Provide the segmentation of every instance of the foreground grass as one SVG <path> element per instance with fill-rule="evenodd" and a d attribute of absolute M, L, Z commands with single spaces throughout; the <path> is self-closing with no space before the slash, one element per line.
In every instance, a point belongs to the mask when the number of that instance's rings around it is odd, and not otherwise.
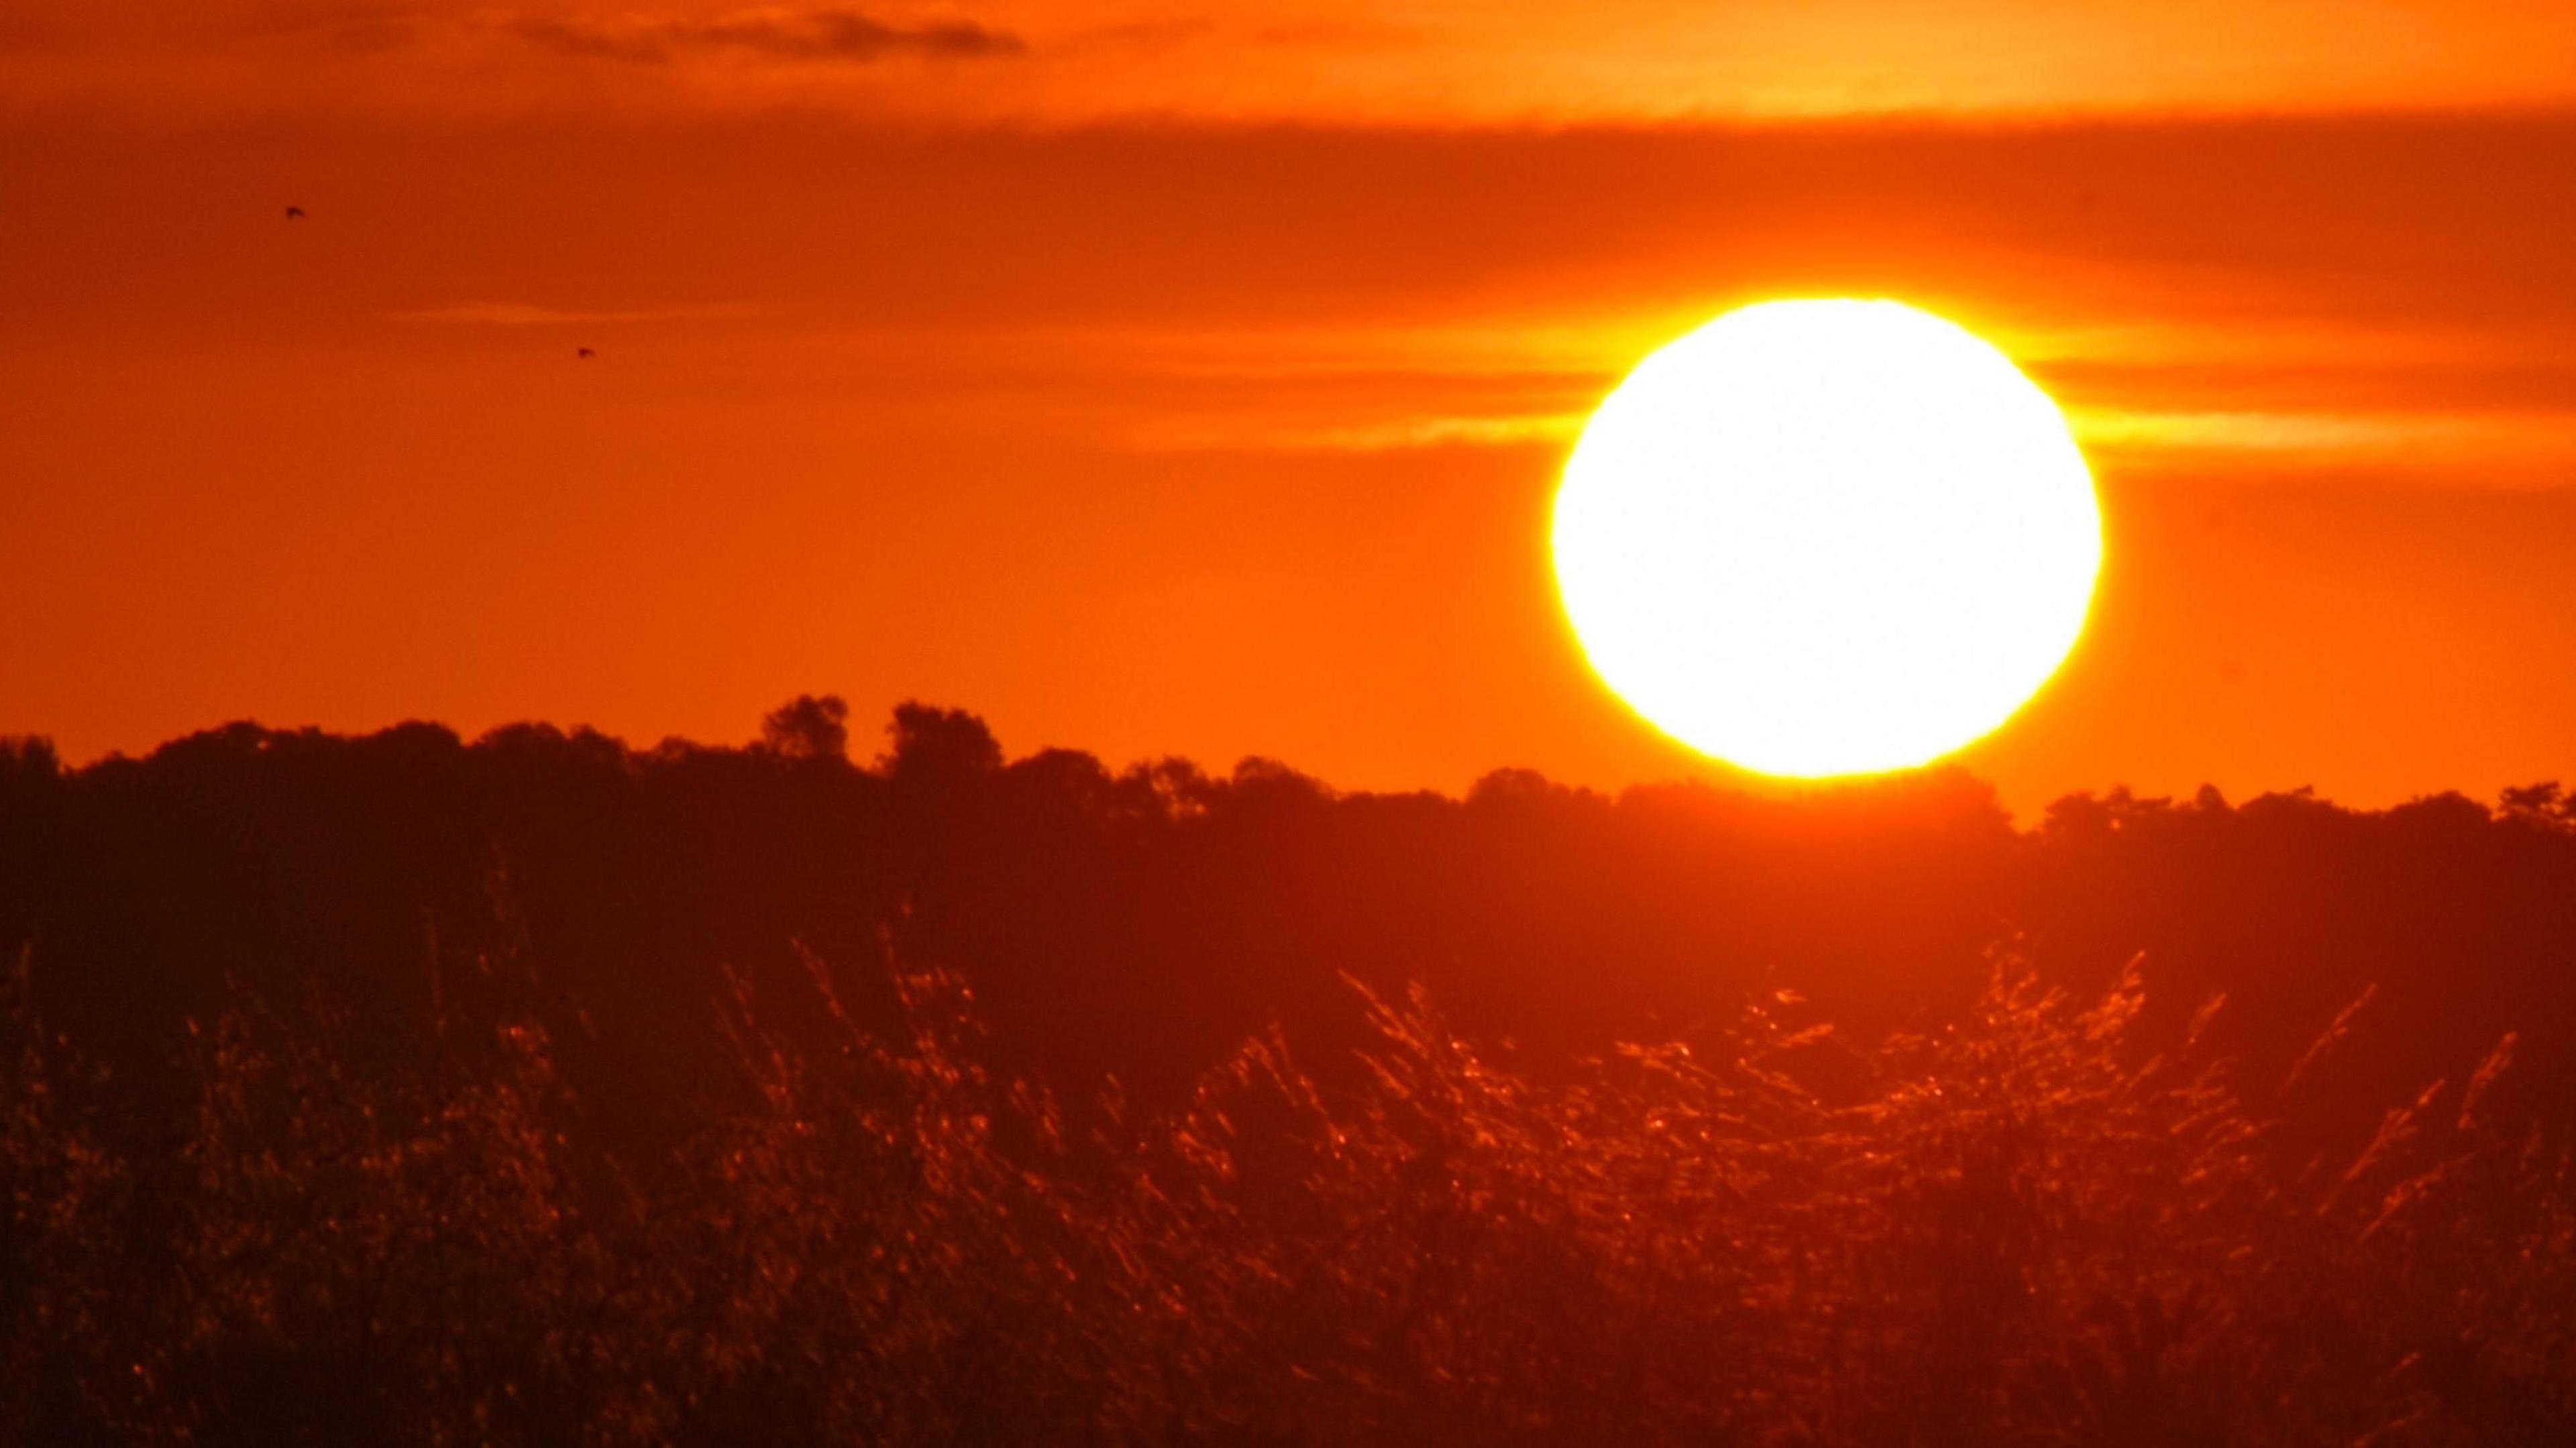
<path fill-rule="evenodd" d="M 1714 1043 L 1628 1048 L 1570 1074 L 1520 1072 L 1446 1029 L 1430 1000 L 1353 997 L 1374 1028 L 1366 1060 L 1308 1073 L 1276 1038 L 1251 1041 L 1180 1110 L 1140 1118 L 1112 1096 L 1069 1109 L 978 1064 L 971 998 L 952 978 L 904 973 L 905 1033 L 860 1031 L 816 968 L 817 1008 L 764 1006 L 745 985 L 720 1002 L 735 1065 L 679 1148 L 645 1161 L 598 1149 L 538 1027 L 516 1018 L 447 1023 L 414 1072 L 357 1074 L 335 1052 L 327 1012 L 280 1019 L 247 1005 L 196 1031 L 194 1110 L 141 1136 L 111 1122 L 117 1093 L 17 1011 L 0 1076 L 0 1439 L 162 1442 L 1663 1442 L 1801 1444 L 2488 1444 L 2576 1442 L 2576 1223 L 2561 1155 L 2482 1122 L 2480 1100 L 2510 1063 L 2510 1037 L 2473 1080 L 2431 1086 L 2358 1154 L 2319 1158 L 2277 1143 L 2197 1049 L 2141 1061 L 2123 1037 L 2141 1002 L 2134 979 L 2092 1003 L 2044 997 L 2008 968 L 1956 1030 L 1862 1047 L 1782 1023 L 1794 1002 L 1765 1001 Z"/>

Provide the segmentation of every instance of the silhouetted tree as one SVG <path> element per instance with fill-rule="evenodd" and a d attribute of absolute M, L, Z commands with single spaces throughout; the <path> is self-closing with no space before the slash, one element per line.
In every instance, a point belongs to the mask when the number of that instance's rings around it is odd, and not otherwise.
<path fill-rule="evenodd" d="M 803 760 L 847 758 L 847 704 L 837 695 L 801 695 L 764 717 L 761 740 L 764 746 L 786 758 Z"/>
<path fill-rule="evenodd" d="M 980 717 L 964 711 L 908 702 L 896 706 L 888 731 L 890 746 L 879 765 L 894 781 L 955 782 L 999 771 L 1003 761 L 1002 749 Z"/>

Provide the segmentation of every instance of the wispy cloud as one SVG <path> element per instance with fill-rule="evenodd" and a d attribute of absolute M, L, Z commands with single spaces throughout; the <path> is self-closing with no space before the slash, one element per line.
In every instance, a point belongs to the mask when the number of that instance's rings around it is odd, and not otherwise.
<path fill-rule="evenodd" d="M 1320 429 L 1283 435 L 1272 444 L 1288 450 L 1375 452 L 1428 447 L 1511 447 L 1570 444 L 1580 433 L 1587 418 L 1580 414 L 1477 417 L 1429 417 L 1382 424 Z"/>
<path fill-rule="evenodd" d="M 397 320 L 427 323 L 514 327 L 609 324 L 698 319 L 740 314 L 743 309 L 729 306 L 697 306 L 615 311 L 588 311 L 559 309 L 518 302 L 477 301 L 395 313 Z"/>
<path fill-rule="evenodd" d="M 331 50 L 360 54 L 388 53 L 415 42 L 434 22 L 416 9 L 382 3 L 343 3 L 339 0 L 311 0 L 264 9 L 242 18 L 238 33 L 242 39 L 299 42 Z"/>
<path fill-rule="evenodd" d="M 666 63 L 692 54 L 731 51 L 773 59 L 866 62 L 905 56 L 953 59 L 1005 57 L 1026 53 L 1027 44 L 1019 35 L 961 20 L 906 25 L 885 21 L 855 9 L 828 8 L 811 10 L 759 9 L 708 20 L 682 20 L 645 17 L 516 17 L 506 27 L 533 45 L 563 55 L 638 63 Z"/>
<path fill-rule="evenodd" d="M 1581 414 L 1542 414 L 1518 416 L 1420 416 L 1334 425 L 1242 417 L 1153 419 L 1122 430 L 1117 441 L 1143 452 L 1200 452 L 1377 453 L 1430 448 L 1511 448 L 1570 445 L 1587 419 Z"/>
<path fill-rule="evenodd" d="M 2406 411 L 2329 412 L 2208 411 L 2198 412 L 2071 408 L 2069 423 L 2087 448 L 2100 454 L 2213 462 L 2233 456 L 2287 477 L 2318 466 L 2386 472 L 2418 470 L 2506 485 L 2562 485 L 2576 466 L 2576 412 L 2494 410 L 2459 413 Z"/>
<path fill-rule="evenodd" d="M 2103 443 L 2140 442 L 2227 447 L 2266 451 L 2372 449 L 2549 439 L 2564 445 L 2576 440 L 2576 415 L 2560 412 L 2500 412 L 2453 414 L 2391 413 L 2342 415 L 2242 412 L 2174 413 L 2081 413 L 2074 419 L 2078 432 Z"/>

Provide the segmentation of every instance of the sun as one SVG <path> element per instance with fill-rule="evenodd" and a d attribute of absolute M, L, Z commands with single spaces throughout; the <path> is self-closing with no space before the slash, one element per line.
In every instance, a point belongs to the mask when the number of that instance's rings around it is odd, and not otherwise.
<path fill-rule="evenodd" d="M 1661 730 L 1707 754 L 1763 774 L 1812 778 L 1914 767 L 1956 750 L 2000 726 L 2054 673 L 2083 629 L 2102 556 L 2100 515 L 2089 470 L 2057 406 L 1999 350 L 1946 320 L 1891 301 L 1803 300 L 1754 304 L 1726 314 L 1646 357 L 1591 417 L 1565 469 L 1553 512 L 1553 551 L 1564 608 L 1591 661 L 1610 688 Z"/>

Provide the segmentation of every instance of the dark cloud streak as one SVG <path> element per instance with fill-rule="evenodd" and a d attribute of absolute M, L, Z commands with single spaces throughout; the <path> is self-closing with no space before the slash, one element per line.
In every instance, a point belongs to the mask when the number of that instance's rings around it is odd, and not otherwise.
<path fill-rule="evenodd" d="M 1024 55 L 1028 47 L 1022 37 L 960 20 L 908 27 L 888 23 L 852 9 L 826 9 L 800 13 L 754 12 L 709 21 L 609 22 L 595 20 L 522 18 L 511 22 L 510 29 L 528 42 L 561 55 L 649 64 L 668 63 L 689 54 L 734 49 L 774 59 L 871 62 L 905 55 L 948 60 Z"/>

